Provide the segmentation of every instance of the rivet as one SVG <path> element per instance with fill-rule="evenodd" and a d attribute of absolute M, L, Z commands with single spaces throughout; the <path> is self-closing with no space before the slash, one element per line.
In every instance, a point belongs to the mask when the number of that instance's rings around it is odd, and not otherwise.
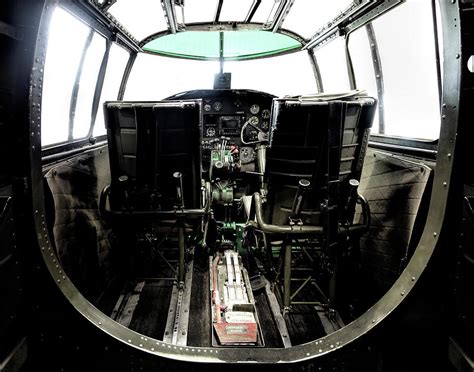
<path fill-rule="evenodd" d="M 102 322 L 98 322 L 99 327 L 101 324 L 102 326 Z"/>
<path fill-rule="evenodd" d="M 402 291 L 401 294 L 401 296 L 404 296 L 405 295 L 405 291 Z"/>
<path fill-rule="evenodd" d="M 60 279 L 57 279 L 57 283 L 61 283 Z"/>
<path fill-rule="evenodd" d="M 309 356 L 312 354 L 308 353 L 305 355 Z"/>
<path fill-rule="evenodd" d="M 321 353 L 324 351 L 321 349 L 318 350 L 320 354 Z"/>
<path fill-rule="evenodd" d="M 451 158 L 452 154 L 450 153 L 448 153 L 447 156 L 449 158 Z"/>
<path fill-rule="evenodd" d="M 153 348 L 149 349 L 152 351 L 155 351 L 155 349 Z"/>
<path fill-rule="evenodd" d="M 446 115 L 442 115 L 442 119 L 446 119 Z"/>
<path fill-rule="evenodd" d="M 414 276 L 410 279 L 413 281 L 417 280 L 416 279 Z"/>
<path fill-rule="evenodd" d="M 443 186 L 446 187 L 447 186 L 447 182 L 443 182 Z"/>
<path fill-rule="evenodd" d="M 456 54 L 456 59 L 459 59 L 460 58 L 460 54 Z"/>
<path fill-rule="evenodd" d="M 436 237 L 437 235 L 436 231 L 435 233 L 434 231 L 433 236 Z"/>
<path fill-rule="evenodd" d="M 374 319 L 373 318 L 372 323 L 375 323 L 377 321 Z"/>

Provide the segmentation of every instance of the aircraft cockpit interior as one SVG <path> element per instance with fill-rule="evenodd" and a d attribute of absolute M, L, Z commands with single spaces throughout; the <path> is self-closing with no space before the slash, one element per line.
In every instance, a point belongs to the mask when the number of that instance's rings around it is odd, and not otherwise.
<path fill-rule="evenodd" d="M 371 190 L 386 187 L 385 180 L 374 181 L 363 170 L 378 171 L 367 166 L 369 136 L 376 116 L 381 117 L 380 95 L 371 86 L 356 85 L 355 74 L 347 68 L 345 89 L 330 88 L 331 81 L 323 88 L 318 54 L 344 24 L 347 31 L 372 10 L 380 10 L 379 17 L 393 7 L 389 3 L 354 2 L 342 11 L 339 29 L 323 24 L 320 32 L 333 33 L 330 39 L 316 33 L 309 40 L 283 27 L 294 12 L 303 17 L 301 3 L 275 0 L 267 22 L 254 23 L 267 4 L 252 3 L 244 22 L 228 22 L 230 1 L 218 2 L 213 24 L 187 23 L 186 14 L 195 5 L 173 1 L 161 1 L 166 31 L 158 30 L 139 42 L 135 60 L 128 60 L 117 98 L 93 100 L 97 106 L 96 123 L 103 122 L 107 150 L 79 166 L 94 182 L 76 180 L 77 165 L 52 165 L 45 175 L 51 194 L 49 207 L 54 220 L 52 233 L 63 269 L 80 292 L 113 322 L 136 333 L 174 347 L 210 348 L 221 356 L 233 349 L 237 355 L 291 349 L 334 334 L 366 312 L 380 298 L 364 274 L 363 251 L 379 237 L 369 234 L 372 221 L 389 212 L 382 210 Z M 113 20 L 120 19 L 139 30 L 137 20 L 132 21 L 128 1 L 121 0 L 109 5 L 88 4 Z M 276 58 L 291 58 L 296 53 L 302 61 L 288 60 L 287 72 L 270 68 Z M 118 48 L 133 41 L 133 34 L 117 34 Z M 266 67 L 240 71 L 235 66 L 255 61 Z M 422 166 L 415 184 L 427 183 L 430 171 Z M 408 209 L 416 209 L 425 189 L 418 188 Z M 97 35 L 87 35 L 88 50 L 98 49 Z M 91 209 L 93 213 L 83 222 L 76 205 Z M 413 221 L 407 224 L 401 238 L 407 240 L 414 226 Z M 412 163 L 402 163 L 397 173 L 411 172 Z M 114 43 L 107 45 L 105 55 L 112 59 Z M 196 74 L 201 81 L 202 90 L 192 86 Z M 99 251 L 91 256 L 89 244 L 97 245 Z M 79 88 L 75 111 L 82 106 Z M 76 7 L 57 9 L 68 14 Z M 240 82 L 241 73 L 252 78 Z M 304 83 L 291 85 L 293 78 Z M 339 52 L 330 57 L 335 62 Z"/>
<path fill-rule="evenodd" d="M 356 265 L 352 245 L 368 228 L 370 217 L 368 202 L 358 192 L 362 163 L 377 101 L 356 91 L 343 97 L 299 97 L 277 98 L 265 93 L 246 90 L 219 89 L 189 91 L 155 102 L 108 101 L 104 103 L 111 171 L 111 184 L 104 187 L 101 197 L 101 216 L 110 222 L 120 240 L 129 242 L 122 253 L 129 259 L 133 257 L 132 279 L 115 307 L 117 319 L 123 319 L 122 311 L 128 312 L 124 325 L 129 326 L 135 319 L 129 315 L 131 301 L 138 307 L 131 312 L 135 316 L 143 311 L 142 307 L 168 297 L 170 302 L 151 308 L 156 317 L 142 313 L 159 333 L 150 335 L 178 345 L 215 346 L 291 347 L 315 337 L 306 330 L 312 329 L 322 335 L 343 325 L 342 311 L 350 318 L 354 309 L 345 308 L 346 299 L 337 299 L 337 292 L 348 285 L 343 279 L 338 284 L 339 267 Z M 189 333 L 189 323 L 202 323 L 202 329 Z M 360 205 L 358 223 L 354 223 L 355 206 Z M 196 287 L 209 289 L 194 293 Z M 139 303 L 133 294 L 139 290 Z"/>
<path fill-rule="evenodd" d="M 451 7 L 473 9 L 472 1 L 378 0 L 309 1 L 305 0 L 97 0 L 42 0 L 43 7 L 35 9 L 38 29 L 32 54 L 28 112 L 31 170 L 32 216 L 41 264 L 55 302 L 39 301 L 47 314 L 63 314 L 67 327 L 53 326 L 54 319 L 42 321 L 37 330 L 38 342 L 31 360 L 46 360 L 43 353 L 57 343 L 69 351 L 57 361 L 59 369 L 91 351 L 118 365 L 130 355 L 125 370 L 139 370 L 145 358 L 152 367 L 157 359 L 165 363 L 299 363 L 309 370 L 400 371 L 396 350 L 424 350 L 424 356 L 440 349 L 437 318 L 445 309 L 438 300 L 442 286 L 422 284 L 441 277 L 432 264 L 446 212 L 456 133 L 446 123 L 457 109 L 455 101 L 446 98 L 453 90 L 456 51 L 452 39 L 454 12 Z M 469 308 L 458 291 L 456 307 Z M 11 190 L 0 185 L 0 200 Z M 462 355 L 455 340 L 452 355 Z M 409 340 L 404 339 L 402 329 L 411 329 Z M 5 202 L 0 222 L 11 207 Z M 425 338 L 414 331 L 423 328 Z"/>

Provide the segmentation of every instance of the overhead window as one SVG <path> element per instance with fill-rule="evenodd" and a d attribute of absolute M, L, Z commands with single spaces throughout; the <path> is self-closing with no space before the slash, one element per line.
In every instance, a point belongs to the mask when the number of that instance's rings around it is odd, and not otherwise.
<path fill-rule="evenodd" d="M 167 27 L 160 0 L 121 0 L 116 2 L 109 8 L 109 13 L 115 17 L 133 36 L 139 40 L 157 32 L 165 30 Z"/>
<path fill-rule="evenodd" d="M 283 22 L 283 27 L 298 33 L 304 37 L 309 38 L 314 35 L 316 31 L 325 26 L 344 11 L 354 4 L 356 1 L 348 0 L 297 0 L 294 3 L 288 15 Z M 272 0 L 261 0 L 264 1 L 274 1 Z"/>
<path fill-rule="evenodd" d="M 223 2 L 223 4 L 219 19 L 219 21 L 244 21 L 245 18 L 254 0 L 227 0 Z"/>
<path fill-rule="evenodd" d="M 185 18 L 185 23 L 208 22 L 214 19 L 215 14 L 218 2 L 218 0 L 186 0 L 184 8 Z"/>
<path fill-rule="evenodd" d="M 147 43 L 143 48 L 145 51 L 167 56 L 202 60 L 219 59 L 221 42 L 223 46 L 223 57 L 227 60 L 241 60 L 259 58 L 287 52 L 295 50 L 301 47 L 301 43 L 289 36 L 281 34 L 257 30 L 259 31 L 189 31 L 166 35 L 155 39 Z"/>

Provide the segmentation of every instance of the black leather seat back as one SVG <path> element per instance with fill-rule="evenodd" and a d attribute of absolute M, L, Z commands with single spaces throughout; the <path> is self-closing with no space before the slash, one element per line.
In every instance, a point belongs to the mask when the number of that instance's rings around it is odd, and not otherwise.
<path fill-rule="evenodd" d="M 267 221 L 276 224 L 287 224 L 299 180 L 306 179 L 311 182 L 311 189 L 307 196 L 301 215 L 304 221 L 309 224 L 321 224 L 321 205 L 325 203 L 331 209 L 337 208 L 340 219 L 349 194 L 349 179 L 359 180 L 361 172 L 369 134 L 376 108 L 376 100 L 367 96 L 348 100 L 318 101 L 300 101 L 296 99 L 274 99 L 272 111 L 272 124 L 269 148 L 267 152 L 265 172 L 269 190 L 268 201 L 269 207 L 266 208 Z"/>
<path fill-rule="evenodd" d="M 108 139 L 111 170 L 111 191 L 110 200 L 112 209 L 157 210 L 172 210 L 176 203 L 176 183 L 173 177 L 173 172 L 181 172 L 183 176 L 184 194 L 184 204 L 186 208 L 200 208 L 201 166 L 200 142 L 201 100 L 192 101 L 132 102 L 105 102 L 104 108 Z"/>

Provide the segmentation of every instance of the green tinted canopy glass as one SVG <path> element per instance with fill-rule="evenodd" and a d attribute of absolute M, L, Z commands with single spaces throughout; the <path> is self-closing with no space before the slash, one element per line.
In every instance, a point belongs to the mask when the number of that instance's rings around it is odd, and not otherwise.
<path fill-rule="evenodd" d="M 223 58 L 226 60 L 241 60 L 259 58 L 292 51 L 301 48 L 301 43 L 290 36 L 266 31 L 254 30 L 244 31 L 187 31 L 164 35 L 149 42 L 143 46 L 143 50 L 149 52 L 174 57 L 205 60 L 218 60 L 220 56 L 220 39 L 222 33 L 223 41 Z"/>

